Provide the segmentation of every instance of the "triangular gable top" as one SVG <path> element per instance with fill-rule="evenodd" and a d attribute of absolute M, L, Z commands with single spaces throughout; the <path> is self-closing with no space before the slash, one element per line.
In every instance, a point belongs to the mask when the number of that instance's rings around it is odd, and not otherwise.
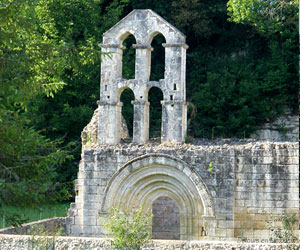
<path fill-rule="evenodd" d="M 168 22 L 163 18 L 156 13 L 149 9 L 135 9 L 126 16 L 107 31 L 103 34 L 103 37 L 111 37 L 118 33 L 119 30 L 124 30 L 124 26 L 130 26 L 130 22 L 135 20 L 135 21 L 139 20 L 141 24 L 142 22 L 144 23 L 140 25 L 144 25 L 148 23 L 146 22 L 154 19 L 158 19 L 159 23 L 160 26 L 164 26 L 168 28 L 170 32 L 174 32 L 174 35 L 181 39 L 180 40 L 184 41 L 186 37 L 184 34 L 175 27 Z"/>

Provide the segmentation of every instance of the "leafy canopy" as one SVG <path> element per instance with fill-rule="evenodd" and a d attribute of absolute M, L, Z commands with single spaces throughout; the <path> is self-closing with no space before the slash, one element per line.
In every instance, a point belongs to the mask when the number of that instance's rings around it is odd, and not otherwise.
<path fill-rule="evenodd" d="M 32 115 L 28 111 L 30 103 L 39 95 L 44 95 L 48 97 L 54 97 L 54 93 L 58 92 L 65 84 L 61 77 L 64 70 L 65 59 L 61 53 L 62 47 L 58 42 L 48 37 L 56 38 L 56 33 L 51 23 L 40 19 L 40 15 L 42 11 L 44 2 L 9 0 L 1 3 L 0 10 L 0 116 L 0 214 L 4 214 L 3 205 L 26 206 L 33 206 L 43 202 L 49 202 L 68 197 L 66 190 L 61 183 L 56 183 L 56 175 L 55 166 L 61 165 L 67 159 L 71 159 L 68 150 L 61 148 L 62 140 L 58 139 L 51 141 L 34 128 L 31 123 Z M 18 224 L 20 220 L 16 214 L 5 214 L 8 223 Z"/>

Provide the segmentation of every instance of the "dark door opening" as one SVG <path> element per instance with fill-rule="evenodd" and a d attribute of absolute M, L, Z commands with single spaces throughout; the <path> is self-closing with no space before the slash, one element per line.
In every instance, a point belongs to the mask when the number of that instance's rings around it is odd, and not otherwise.
<path fill-rule="evenodd" d="M 152 220 L 152 239 L 161 239 L 180 240 L 180 215 L 178 206 L 175 201 L 168 197 L 162 196 L 155 200 L 152 206 L 153 219 Z"/>

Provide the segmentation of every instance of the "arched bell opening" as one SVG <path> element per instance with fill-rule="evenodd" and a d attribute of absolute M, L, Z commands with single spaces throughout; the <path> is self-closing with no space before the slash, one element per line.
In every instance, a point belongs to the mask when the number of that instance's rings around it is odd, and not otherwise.
<path fill-rule="evenodd" d="M 132 141 L 133 133 L 133 131 L 134 109 L 132 103 L 132 102 L 135 98 L 133 91 L 129 88 L 128 87 L 123 89 L 120 96 L 120 100 L 123 104 L 122 108 L 121 127 L 121 139 L 126 140 L 124 141 L 130 142 Z"/>
<path fill-rule="evenodd" d="M 133 44 L 136 44 L 136 40 L 134 36 L 132 34 L 128 33 L 125 36 L 124 34 L 125 39 L 123 41 L 122 45 L 124 46 L 122 60 L 122 78 L 125 79 L 134 79 L 135 77 L 135 62 L 136 58 L 135 53 L 135 49 L 133 48 Z"/>
<path fill-rule="evenodd" d="M 164 98 L 163 93 L 160 88 L 156 87 L 151 87 L 148 93 L 148 102 L 150 103 L 149 114 L 149 139 L 156 139 L 160 140 L 161 139 L 162 117 L 162 107 L 161 102 Z"/>
<path fill-rule="evenodd" d="M 174 200 L 166 196 L 161 196 L 154 201 L 152 205 L 152 212 L 153 216 L 152 221 L 152 239 L 159 239 L 180 240 L 180 212 L 178 206 Z"/>
<path fill-rule="evenodd" d="M 160 79 L 164 79 L 165 67 L 165 49 L 162 45 L 162 44 L 167 42 L 165 38 L 162 34 L 157 32 L 153 34 L 152 43 L 151 41 L 151 46 L 153 49 L 151 55 L 151 66 L 150 81 L 159 81 Z"/>

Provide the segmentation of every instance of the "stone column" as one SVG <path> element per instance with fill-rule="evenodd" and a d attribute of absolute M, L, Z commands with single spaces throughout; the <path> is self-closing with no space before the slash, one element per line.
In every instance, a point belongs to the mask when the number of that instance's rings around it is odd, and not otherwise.
<path fill-rule="evenodd" d="M 146 143 L 149 139 L 149 102 L 148 102 L 144 100 L 136 100 L 138 101 L 134 101 L 130 102 L 134 105 L 134 114 L 133 133 L 133 143 Z"/>
<path fill-rule="evenodd" d="M 102 53 L 101 60 L 102 58 L 101 65 L 101 69 L 100 92 L 100 100 L 103 101 L 107 100 L 116 102 L 117 101 L 116 91 L 114 81 L 122 78 L 122 62 L 123 50 L 125 47 L 119 44 L 98 44 L 101 48 Z"/>
<path fill-rule="evenodd" d="M 117 44 L 102 44 L 99 45 L 102 49 L 101 75 L 100 94 L 100 100 L 98 103 L 99 109 L 98 132 L 98 144 L 106 144 L 115 145 L 120 142 L 121 132 L 121 117 L 122 103 L 119 101 L 117 93 L 118 93 L 116 83 L 115 85 L 116 80 L 122 78 L 122 57 L 124 46 Z"/>
<path fill-rule="evenodd" d="M 186 102 L 182 101 L 178 101 L 172 100 L 174 101 L 161 101 L 162 105 L 162 134 L 161 141 L 164 142 L 184 142 L 186 133 L 187 115 L 187 107 Z"/>
<path fill-rule="evenodd" d="M 185 101 L 186 95 L 186 81 L 185 77 L 186 73 L 186 49 L 189 47 L 185 43 L 173 44 L 164 43 L 162 47 L 165 47 L 165 81 L 170 91 L 170 95 L 173 95 L 174 100 L 181 100 Z"/>
<path fill-rule="evenodd" d="M 120 141 L 121 133 L 120 135 L 121 129 L 121 117 L 122 105 L 124 105 L 120 102 L 112 102 L 100 101 L 98 102 L 99 110 L 98 135 L 98 144 L 106 144 L 115 145 L 119 143 Z"/>
<path fill-rule="evenodd" d="M 121 78 L 122 76 L 122 58 L 124 46 L 119 44 L 99 44 L 99 45 L 102 49 L 101 48 L 102 53 L 101 60 L 102 58 L 101 67 L 101 73 L 109 72 L 111 74 L 101 75 L 101 82 L 113 79 Z"/>
<path fill-rule="evenodd" d="M 182 43 L 176 44 L 162 44 L 165 48 L 165 82 L 167 91 L 164 94 L 164 101 L 162 101 L 162 113 L 163 111 L 162 120 L 162 142 L 168 141 L 171 142 L 184 142 L 187 128 L 187 112 L 185 84 L 186 56 L 186 50 L 188 47 L 186 44 Z"/>
<path fill-rule="evenodd" d="M 148 44 L 134 44 L 133 46 L 136 50 L 135 72 L 135 79 L 138 80 L 142 80 L 149 81 L 150 74 L 151 60 L 151 55 L 152 47 Z"/>

